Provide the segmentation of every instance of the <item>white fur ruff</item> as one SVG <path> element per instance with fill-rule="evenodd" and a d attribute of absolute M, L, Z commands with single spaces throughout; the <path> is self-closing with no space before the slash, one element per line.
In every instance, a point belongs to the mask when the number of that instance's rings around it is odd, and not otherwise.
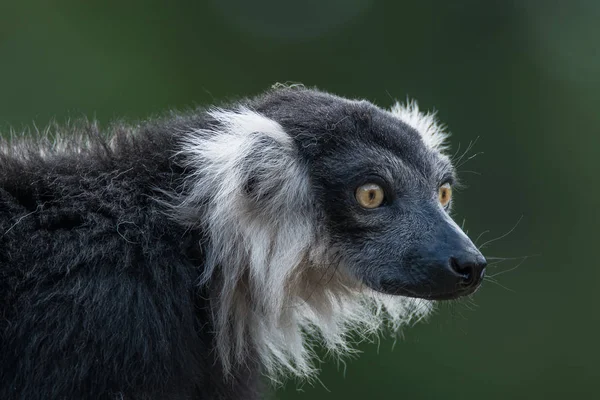
<path fill-rule="evenodd" d="M 208 114 L 216 121 L 210 129 L 195 130 L 186 134 L 181 151 L 192 174 L 182 188 L 183 195 L 172 204 L 174 216 L 190 226 L 202 226 L 209 238 L 209 252 L 202 284 L 215 283 L 218 290 L 213 294 L 214 314 L 218 354 L 227 373 L 235 363 L 242 363 L 251 355 L 259 356 L 268 376 L 277 381 L 283 374 L 309 378 L 315 371 L 311 338 L 317 339 L 329 350 L 337 354 L 349 351 L 353 336 L 360 339 L 377 332 L 385 326 L 397 331 L 402 325 L 414 322 L 426 316 L 432 306 L 428 301 L 379 294 L 367 288 L 346 273 L 320 224 L 320 216 L 313 204 L 308 173 L 298 157 L 292 140 L 278 123 L 247 108 L 240 108 L 234 111 L 215 109 Z M 416 123 L 419 129 L 434 129 L 428 135 L 430 145 L 440 146 L 444 138 L 429 115 L 421 123 L 414 115 L 416 105 L 410 108 L 397 107 L 396 113 L 402 118 L 408 114 L 410 124 Z M 254 190 L 249 194 L 244 188 L 250 176 L 256 180 Z M 248 349 L 255 349 L 256 354 L 248 354 Z"/>

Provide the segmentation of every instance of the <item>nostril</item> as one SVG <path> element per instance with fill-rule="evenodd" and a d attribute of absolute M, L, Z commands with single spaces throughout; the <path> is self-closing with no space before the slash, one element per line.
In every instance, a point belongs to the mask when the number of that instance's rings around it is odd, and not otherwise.
<path fill-rule="evenodd" d="M 473 262 L 461 262 L 454 257 L 450 257 L 450 265 L 453 271 L 462 277 L 462 280 L 459 284 L 462 286 L 471 286 L 478 281 L 481 274 L 478 270 L 479 269 L 477 264 Z"/>

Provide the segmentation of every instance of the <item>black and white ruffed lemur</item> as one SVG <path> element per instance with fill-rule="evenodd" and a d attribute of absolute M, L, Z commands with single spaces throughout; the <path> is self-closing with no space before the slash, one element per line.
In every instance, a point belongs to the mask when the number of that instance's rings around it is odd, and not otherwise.
<path fill-rule="evenodd" d="M 172 114 L 136 125 L 116 124 L 101 132 L 94 123 L 81 123 L 0 142 L 0 400 L 106 399 L 209 400 L 260 399 L 262 378 L 309 377 L 315 373 L 308 337 L 318 338 L 323 346 L 337 353 L 347 351 L 350 333 L 374 334 L 384 327 L 394 330 L 426 316 L 435 300 L 452 299 L 475 292 L 483 277 L 486 260 L 449 215 L 455 172 L 448 156 L 444 155 L 446 135 L 432 114 L 421 113 L 415 103 L 397 104 L 387 111 L 367 101 L 350 100 L 299 86 L 278 86 L 259 96 L 223 106 Z"/>

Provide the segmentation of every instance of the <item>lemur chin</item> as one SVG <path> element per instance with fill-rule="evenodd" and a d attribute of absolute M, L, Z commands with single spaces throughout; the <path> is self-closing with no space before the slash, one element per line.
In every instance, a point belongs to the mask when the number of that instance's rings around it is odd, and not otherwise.
<path fill-rule="evenodd" d="M 474 292 L 482 281 L 486 260 L 449 215 L 456 175 L 445 150 L 447 136 L 432 114 L 421 113 L 415 103 L 397 104 L 387 111 L 365 101 L 349 100 L 305 87 L 277 87 L 261 95 L 220 107 L 172 114 L 136 125 L 115 124 L 102 132 L 95 124 L 83 122 L 0 143 L 0 397 L 4 399 L 253 399 L 259 397 L 261 373 L 278 380 L 288 375 L 309 378 L 313 373 L 311 338 L 335 353 L 347 353 L 353 335 L 371 335 L 385 328 L 395 331 L 428 315 L 434 300 L 454 299 Z"/>

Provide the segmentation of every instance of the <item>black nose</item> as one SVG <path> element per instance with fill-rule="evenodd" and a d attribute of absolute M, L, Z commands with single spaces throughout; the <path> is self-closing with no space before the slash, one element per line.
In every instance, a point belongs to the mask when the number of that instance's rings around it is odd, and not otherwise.
<path fill-rule="evenodd" d="M 482 255 L 469 253 L 461 256 L 450 258 L 449 262 L 451 269 L 459 276 L 458 286 L 459 286 L 465 289 L 477 287 L 483 279 L 485 272 L 485 268 L 487 264 L 486 260 Z"/>

